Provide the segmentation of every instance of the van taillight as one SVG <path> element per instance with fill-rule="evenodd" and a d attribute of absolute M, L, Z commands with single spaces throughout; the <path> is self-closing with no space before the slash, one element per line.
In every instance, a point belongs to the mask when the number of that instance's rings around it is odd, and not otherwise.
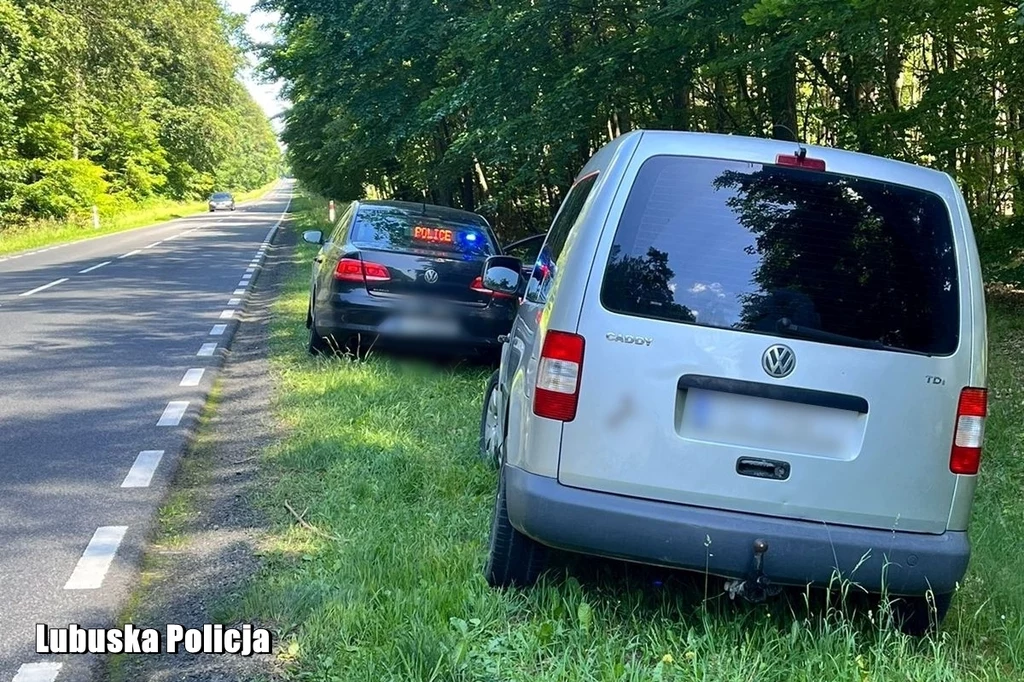
<path fill-rule="evenodd" d="M 984 422 L 987 410 L 987 389 L 966 387 L 961 392 L 958 403 L 955 434 L 950 459 L 950 469 L 953 473 L 972 475 L 978 473 L 984 433 Z"/>
<path fill-rule="evenodd" d="M 534 413 L 539 416 L 560 421 L 572 421 L 576 415 L 584 350 L 584 337 L 574 334 L 553 330 L 547 332 L 543 344 L 538 371 L 534 400 Z"/>
<path fill-rule="evenodd" d="M 390 281 L 390 274 L 386 266 L 351 258 L 342 258 L 337 264 L 334 275 L 335 280 L 356 282 L 373 281 Z"/>
<path fill-rule="evenodd" d="M 776 160 L 777 165 L 784 166 L 801 168 L 809 170 L 822 171 L 826 171 L 826 165 L 823 159 L 810 158 L 805 155 L 790 154 L 792 155 L 780 154 Z"/>
<path fill-rule="evenodd" d="M 489 289 L 484 286 L 482 276 L 477 276 L 470 285 L 470 289 L 478 293 L 491 296 L 497 298 L 515 298 L 515 295 Z"/>

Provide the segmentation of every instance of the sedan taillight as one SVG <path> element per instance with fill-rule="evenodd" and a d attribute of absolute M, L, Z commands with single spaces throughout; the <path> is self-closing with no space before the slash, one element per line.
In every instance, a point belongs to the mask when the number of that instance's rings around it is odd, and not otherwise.
<path fill-rule="evenodd" d="M 335 269 L 334 278 L 339 281 L 364 282 L 390 281 L 390 273 L 387 267 L 379 264 L 365 261 L 355 258 L 342 258 L 338 263 Z"/>

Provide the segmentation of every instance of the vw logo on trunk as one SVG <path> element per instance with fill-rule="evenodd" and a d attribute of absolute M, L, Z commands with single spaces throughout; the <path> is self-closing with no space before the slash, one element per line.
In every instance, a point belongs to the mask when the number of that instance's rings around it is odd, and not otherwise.
<path fill-rule="evenodd" d="M 424 280 L 430 284 L 434 284 L 438 282 L 439 277 L 437 272 L 432 269 L 427 269 L 424 274 Z"/>
<path fill-rule="evenodd" d="M 788 346 L 777 344 L 769 347 L 763 354 L 762 359 L 762 367 L 768 375 L 777 378 L 783 378 L 789 375 L 795 369 L 796 361 L 795 354 Z"/>

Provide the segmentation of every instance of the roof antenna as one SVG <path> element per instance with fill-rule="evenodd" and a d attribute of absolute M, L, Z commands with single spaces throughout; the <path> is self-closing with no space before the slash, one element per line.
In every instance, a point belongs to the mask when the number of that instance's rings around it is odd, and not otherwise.
<path fill-rule="evenodd" d="M 786 125 L 781 123 L 773 123 L 773 135 L 777 135 L 778 130 L 780 129 L 788 132 L 791 137 L 791 141 L 801 142 L 798 135 L 790 128 Z"/>

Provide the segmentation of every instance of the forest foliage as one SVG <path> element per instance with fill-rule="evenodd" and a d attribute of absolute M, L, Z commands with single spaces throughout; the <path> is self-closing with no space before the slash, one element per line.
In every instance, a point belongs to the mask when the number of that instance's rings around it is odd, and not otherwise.
<path fill-rule="evenodd" d="M 280 172 L 280 149 L 270 123 L 237 77 L 244 64 L 243 17 L 228 13 L 218 0 L 0 0 L 0 230 L 35 220 L 67 220 L 96 206 L 111 214 L 154 198 L 195 199 L 217 189 L 251 189 L 265 185 Z"/>
<path fill-rule="evenodd" d="M 927 165 L 949 172 L 962 184 L 990 261 L 1010 265 L 1024 236 L 1024 23 L 1020 0 L 506 0 L 497 3 L 474 0 L 264 0 L 264 7 L 281 12 L 278 44 L 264 48 L 268 72 L 283 79 L 294 106 L 287 115 L 285 135 L 295 175 L 314 189 L 342 200 L 358 197 L 371 190 L 387 196 L 430 200 L 485 212 L 509 239 L 543 228 L 587 157 L 609 139 L 634 128 L 690 130 L 800 139 Z"/>

